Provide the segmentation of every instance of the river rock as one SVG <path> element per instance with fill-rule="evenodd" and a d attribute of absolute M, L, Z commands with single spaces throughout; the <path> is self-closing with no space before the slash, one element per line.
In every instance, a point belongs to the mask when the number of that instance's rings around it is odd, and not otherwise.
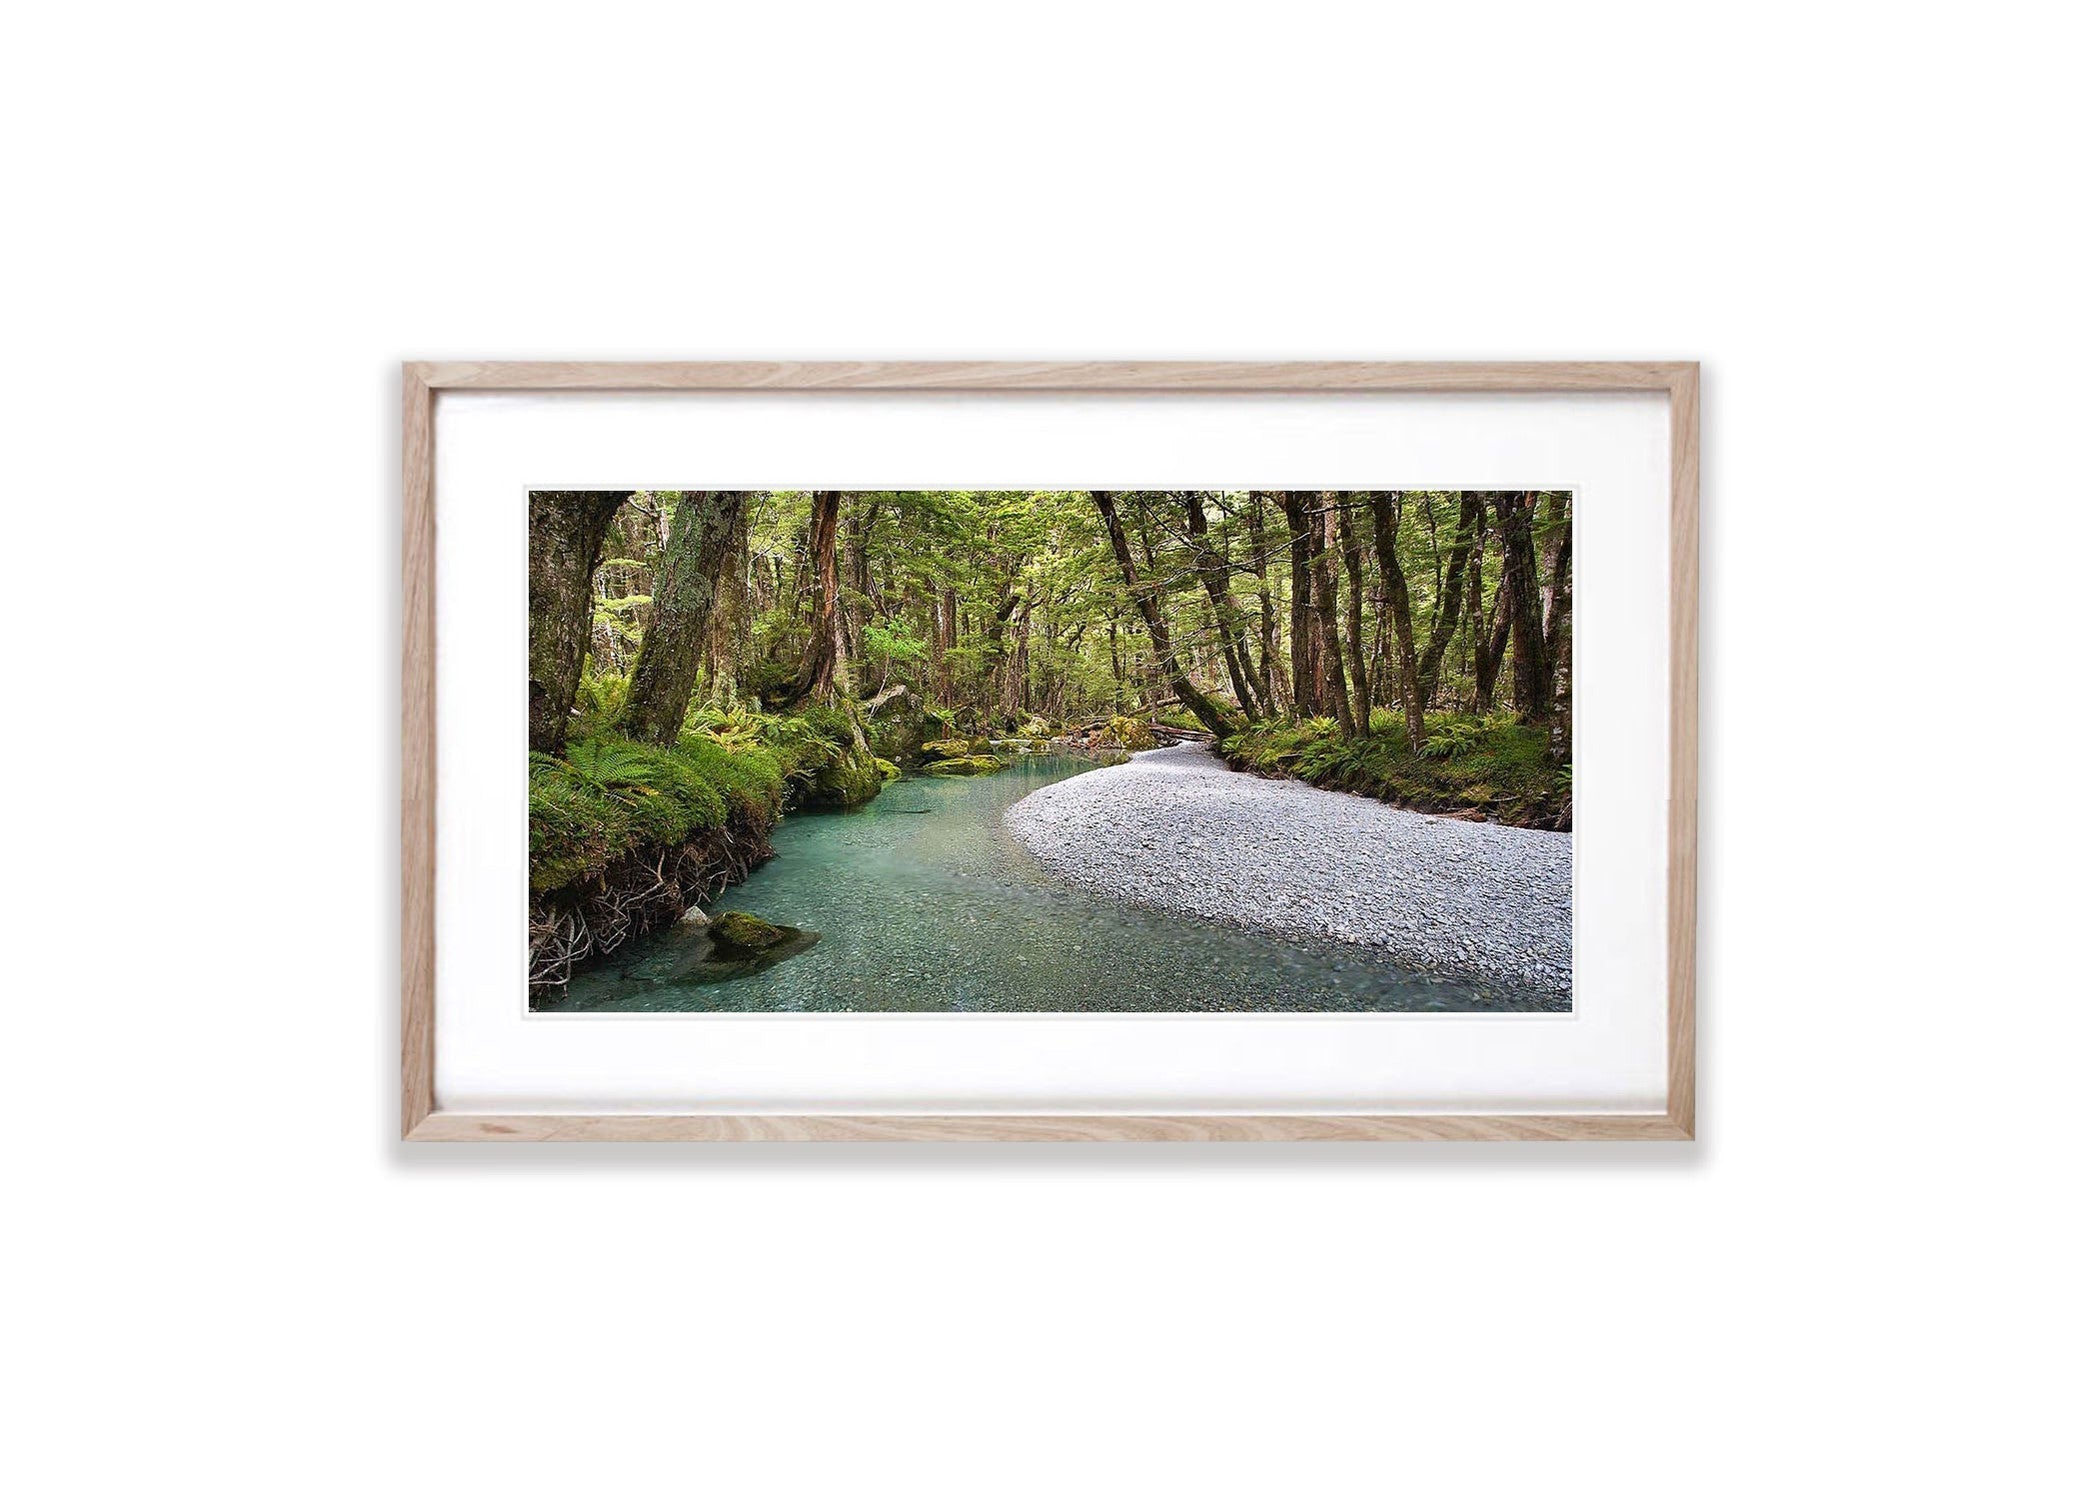
<path fill-rule="evenodd" d="M 1006 768 L 1008 762 L 995 755 L 964 754 L 931 762 L 923 767 L 926 774 L 949 776 L 968 776 L 998 771 Z"/>
<path fill-rule="evenodd" d="M 793 929 L 774 925 L 745 912 L 728 910 L 715 918 L 711 925 L 711 934 L 717 947 L 724 947 L 746 953 L 763 952 L 789 940 L 795 934 Z"/>
<path fill-rule="evenodd" d="M 902 765 L 919 757 L 924 740 L 926 717 L 922 698 L 904 684 L 893 684 L 878 693 L 864 707 L 867 739 L 873 755 Z"/>

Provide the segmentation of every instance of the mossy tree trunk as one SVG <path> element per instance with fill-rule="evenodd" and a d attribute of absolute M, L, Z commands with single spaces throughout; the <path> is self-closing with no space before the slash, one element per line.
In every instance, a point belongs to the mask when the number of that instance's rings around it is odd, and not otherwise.
<path fill-rule="evenodd" d="M 1200 580 L 1210 602 L 1213 618 L 1220 638 L 1223 661 L 1236 698 L 1243 713 L 1251 718 L 1264 712 L 1247 646 L 1243 619 L 1230 595 L 1226 564 L 1220 551 L 1210 541 L 1205 495 L 1198 491 L 1184 494 L 1188 533 Z"/>
<path fill-rule="evenodd" d="M 1003 597 L 985 629 L 985 667 L 980 690 L 981 698 L 988 705 L 996 705 L 1001 712 L 1013 712 L 1018 701 L 1018 694 L 1011 667 L 1008 637 L 1009 623 L 1025 599 L 1014 581 L 1009 580 Z"/>
<path fill-rule="evenodd" d="M 835 688 L 850 696 L 850 681 L 839 605 L 837 539 L 842 493 L 835 491 L 817 491 L 812 502 L 810 549 L 815 578 L 815 603 L 811 637 L 794 693 L 797 701 L 829 698 Z"/>
<path fill-rule="evenodd" d="M 850 726 L 853 758 L 864 761 L 870 756 L 860 710 L 856 702 L 839 596 L 838 535 L 843 493 L 836 491 L 814 492 L 809 536 L 815 595 L 812 635 L 794 696 L 798 705 L 811 703 L 843 710 Z"/>
<path fill-rule="evenodd" d="M 1260 627 L 1260 667 L 1263 686 L 1262 698 L 1265 713 L 1273 715 L 1285 696 L 1278 625 L 1269 577 L 1269 555 L 1262 492 L 1249 493 L 1248 525 L 1250 541 L 1253 551 L 1252 565 L 1257 579 Z"/>
<path fill-rule="evenodd" d="M 646 628 L 621 719 L 621 729 L 632 738 L 667 746 L 675 744 L 697 681 L 699 666 L 709 640 L 709 623 L 719 597 L 723 559 L 737 537 L 745 496 L 741 491 L 687 491 L 679 496 Z"/>
<path fill-rule="evenodd" d="M 528 570 L 528 738 L 531 749 L 552 754 L 562 749 L 589 645 L 592 607 L 591 585 L 608 525 L 629 496 L 627 492 L 579 491 L 534 491 L 529 495 Z"/>
<path fill-rule="evenodd" d="M 1343 735 L 1354 735 L 1361 728 L 1351 709 L 1339 620 L 1337 567 L 1336 562 L 1339 494 L 1322 491 L 1316 511 L 1311 518 L 1316 549 L 1311 558 L 1315 626 L 1319 635 L 1323 701 L 1331 710 Z"/>
<path fill-rule="evenodd" d="M 1325 708 L 1327 678 L 1321 656 L 1322 641 L 1315 604 L 1312 559 L 1316 550 L 1312 516 L 1308 515 L 1306 492 L 1286 491 L 1278 495 L 1289 536 L 1290 607 L 1289 612 L 1292 696 L 1298 717 L 1319 716 Z"/>
<path fill-rule="evenodd" d="M 1111 492 L 1091 491 L 1091 496 L 1102 517 L 1124 579 L 1150 634 L 1157 662 L 1176 696 L 1209 732 L 1220 739 L 1236 731 L 1238 726 L 1220 705 L 1193 684 L 1174 653 L 1153 589 L 1140 584 L 1135 562 Z"/>
<path fill-rule="evenodd" d="M 747 493 L 738 510 L 734 537 L 722 555 L 709 631 L 710 700 L 727 707 L 740 697 L 738 668 L 748 642 L 748 624 L 751 611 L 750 566 L 750 538 L 752 499 Z"/>
<path fill-rule="evenodd" d="M 1551 709 L 1551 662 L 1547 652 L 1532 521 L 1537 505 L 1536 493 L 1497 494 L 1495 502 L 1501 528 L 1503 555 L 1503 587 L 1509 602 L 1509 633 L 1513 706 L 1524 722 L 1543 725 L 1549 721 Z"/>
<path fill-rule="evenodd" d="M 1548 530 L 1553 537 L 1544 629 L 1548 679 L 1551 692 L 1552 752 L 1563 759 L 1571 758 L 1571 671 L 1573 591 L 1572 572 L 1573 528 L 1570 494 L 1554 493 L 1547 495 L 1544 508 Z"/>
<path fill-rule="evenodd" d="M 1333 513 L 1336 521 L 1341 553 L 1348 577 L 1348 643 L 1347 662 L 1352 685 L 1356 724 L 1359 731 L 1367 734 L 1372 699 L 1364 639 L 1364 585 L 1361 547 L 1351 518 L 1348 504 L 1337 494 Z"/>
<path fill-rule="evenodd" d="M 1435 698 L 1440 688 L 1441 671 L 1445 653 L 1457 631 L 1468 581 L 1476 583 L 1478 547 L 1484 521 L 1484 504 L 1478 492 L 1461 492 L 1457 525 L 1443 577 L 1428 640 L 1420 658 L 1418 676 L 1424 705 Z"/>
<path fill-rule="evenodd" d="M 1474 713 L 1485 714 L 1493 710 L 1494 692 L 1510 633 L 1509 615 L 1510 603 L 1507 576 L 1505 570 L 1498 587 L 1491 621 L 1484 621 L 1476 634 L 1474 669 Z"/>
<path fill-rule="evenodd" d="M 1382 491 L 1371 496 L 1374 547 L 1393 629 L 1407 747 L 1418 752 L 1425 736 L 1422 672 L 1416 654 L 1408 584 L 1396 551 L 1398 495 Z M 1453 626 L 1457 607 L 1451 609 Z"/>

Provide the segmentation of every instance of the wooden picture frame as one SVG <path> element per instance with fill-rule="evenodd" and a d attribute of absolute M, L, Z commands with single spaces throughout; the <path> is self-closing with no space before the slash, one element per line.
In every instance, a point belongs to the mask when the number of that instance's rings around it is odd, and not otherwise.
<path fill-rule="evenodd" d="M 1112 1141 L 1689 1140 L 1694 1137 L 1699 419 L 1699 369 L 1691 362 L 1502 363 L 1170 362 L 1041 363 L 413 362 L 403 365 L 403 531 L 401 1033 L 401 1132 L 411 1141 Z M 1670 452 L 1666 931 L 1666 1108 L 1653 1114 L 1103 1114 L 491 1115 L 440 1111 L 435 1101 L 436 839 L 436 622 L 435 403 L 440 391 L 583 392 L 723 391 L 801 391 L 1146 394 L 1263 393 L 1665 393 Z"/>

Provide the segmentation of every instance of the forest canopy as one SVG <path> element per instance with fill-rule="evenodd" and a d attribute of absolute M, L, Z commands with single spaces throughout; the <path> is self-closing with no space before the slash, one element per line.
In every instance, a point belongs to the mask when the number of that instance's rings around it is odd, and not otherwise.
<path fill-rule="evenodd" d="M 1421 745 L 1427 712 L 1508 713 L 1550 732 L 1565 755 L 1572 589 L 1571 496 L 1563 492 L 644 491 L 533 494 L 533 746 L 555 752 L 574 728 L 575 696 L 586 679 L 628 682 L 623 728 L 635 738 L 669 744 L 698 707 L 746 702 L 765 709 L 865 701 L 900 683 L 936 707 L 975 712 L 987 725 L 1159 709 L 1187 715 L 1221 738 L 1259 720 L 1332 718 L 1343 734 L 1364 735 L 1378 710 L 1400 714 L 1409 743 Z"/>

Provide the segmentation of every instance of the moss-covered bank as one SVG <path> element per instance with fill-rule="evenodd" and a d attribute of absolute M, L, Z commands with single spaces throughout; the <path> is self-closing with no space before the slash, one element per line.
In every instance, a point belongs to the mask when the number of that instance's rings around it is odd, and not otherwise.
<path fill-rule="evenodd" d="M 673 748 L 644 744 L 602 732 L 570 743 L 560 755 L 533 754 L 530 787 L 530 974 L 534 994 L 560 987 L 573 970 L 666 923 L 743 877 L 770 854 L 768 832 L 790 806 L 853 806 L 875 795 L 884 779 L 880 765 L 857 739 L 845 713 L 813 709 L 801 715 L 715 714 L 707 727 L 682 734 Z"/>
<path fill-rule="evenodd" d="M 1368 737 L 1344 738 L 1332 718 L 1260 722 L 1222 742 L 1223 757 L 1235 768 L 1271 777 L 1294 777 L 1325 788 L 1360 793 L 1409 810 L 1455 814 L 1512 825 L 1566 831 L 1572 828 L 1572 767 L 1552 756 L 1548 730 L 1521 724 L 1511 715 L 1427 714 L 1425 739 L 1419 752 L 1408 751 L 1401 717 L 1381 710 L 1373 712 Z"/>

